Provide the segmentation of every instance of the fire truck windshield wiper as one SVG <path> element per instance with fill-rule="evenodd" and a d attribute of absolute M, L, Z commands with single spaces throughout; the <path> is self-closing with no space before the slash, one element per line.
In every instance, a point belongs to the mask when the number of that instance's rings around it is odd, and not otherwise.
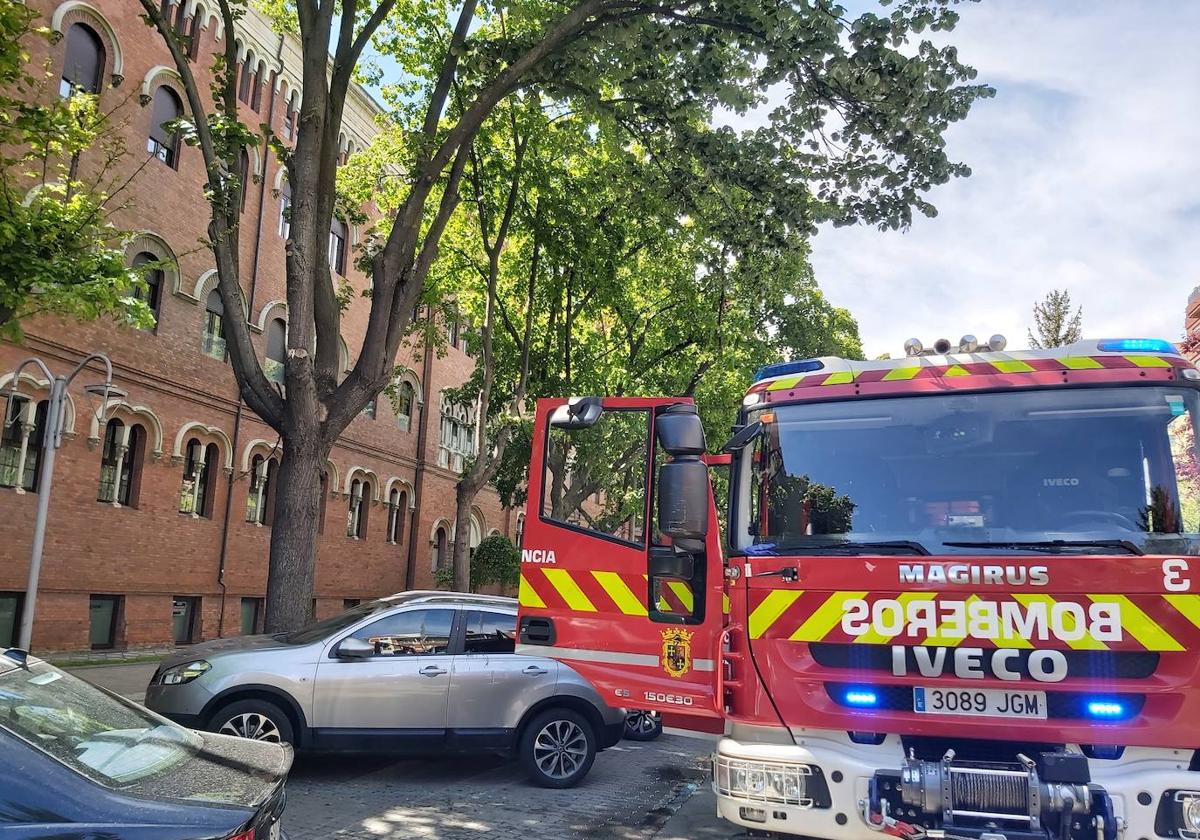
<path fill-rule="evenodd" d="M 1126 540 L 1060 540 L 1028 541 L 987 541 L 943 542 L 946 547 L 967 548 L 984 548 L 1034 551 L 1038 552 L 1057 553 L 1079 549 L 1097 548 L 1104 549 L 1114 549 L 1128 554 L 1143 555 L 1144 551 L 1133 542 Z"/>
<path fill-rule="evenodd" d="M 775 551 L 780 554 L 801 553 L 890 554 L 905 554 L 930 555 L 929 551 L 919 542 L 903 540 L 891 541 L 829 541 L 799 543 L 783 546 Z"/>

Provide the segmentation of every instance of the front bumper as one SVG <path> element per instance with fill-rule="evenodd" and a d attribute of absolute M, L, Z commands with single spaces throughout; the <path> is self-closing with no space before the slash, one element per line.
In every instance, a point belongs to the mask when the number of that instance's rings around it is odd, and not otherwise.
<path fill-rule="evenodd" d="M 844 732 L 804 732 L 795 734 L 796 744 L 768 743 L 727 737 L 720 741 L 714 759 L 714 784 L 719 816 L 739 826 L 781 834 L 840 840 L 881 840 L 881 831 L 868 825 L 863 810 L 870 797 L 871 781 L 877 771 L 896 770 L 904 761 L 904 751 L 899 738 L 889 735 L 881 745 L 854 745 Z M 1129 747 L 1118 760 L 1088 759 L 1092 784 L 1103 788 L 1111 799 L 1119 839 L 1144 840 L 1175 835 L 1156 832 L 1155 823 L 1165 791 L 1200 789 L 1200 773 L 1188 770 L 1193 751 Z M 803 764 L 818 769 L 822 785 L 815 787 L 825 798 L 809 797 L 807 801 L 787 800 L 770 786 L 760 795 L 728 790 L 729 767 L 785 767 Z M 779 773 L 777 779 L 786 783 L 785 774 Z M 1003 828 L 994 833 L 1004 836 Z"/>

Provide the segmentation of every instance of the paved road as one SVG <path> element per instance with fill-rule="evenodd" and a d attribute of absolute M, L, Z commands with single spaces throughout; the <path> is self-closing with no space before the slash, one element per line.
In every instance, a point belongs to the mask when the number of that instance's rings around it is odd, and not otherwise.
<path fill-rule="evenodd" d="M 644 840 L 693 840 L 700 837 L 724 840 L 738 835 L 712 817 L 715 808 L 708 793 L 706 766 L 712 740 L 668 734 L 648 745 L 625 741 L 600 755 L 586 781 L 573 790 L 555 791 L 531 787 L 518 767 L 494 757 L 458 757 L 427 760 L 398 760 L 391 756 L 299 755 L 289 780 L 285 826 L 292 840 L 400 840 L 405 837 L 432 840 Z M 140 702 L 156 662 L 73 668 L 76 675 Z"/>

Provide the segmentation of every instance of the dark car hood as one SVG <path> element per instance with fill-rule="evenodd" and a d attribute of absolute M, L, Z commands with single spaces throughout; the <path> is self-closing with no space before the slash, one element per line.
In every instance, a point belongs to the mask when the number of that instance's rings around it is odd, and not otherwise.
<path fill-rule="evenodd" d="M 292 647 L 270 635 L 253 635 L 216 639 L 182 648 L 164 659 L 161 664 L 165 667 L 171 666 L 218 654 L 235 652 L 285 648 Z"/>
<path fill-rule="evenodd" d="M 138 793 L 155 797 L 244 807 L 256 809 L 271 796 L 286 777 L 293 760 L 292 747 L 211 733 L 198 733 L 204 744 L 186 760 L 175 766 L 167 773 L 138 783 Z"/>

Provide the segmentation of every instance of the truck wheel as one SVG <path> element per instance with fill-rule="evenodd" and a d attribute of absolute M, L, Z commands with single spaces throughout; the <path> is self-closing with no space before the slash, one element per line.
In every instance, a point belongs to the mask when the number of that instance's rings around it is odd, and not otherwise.
<path fill-rule="evenodd" d="M 653 741 L 662 734 L 663 728 L 661 714 L 656 712 L 641 710 L 633 710 L 626 715 L 625 723 L 624 738 L 633 741 Z"/>
<path fill-rule="evenodd" d="M 248 699 L 235 702 L 221 708 L 211 718 L 207 729 L 212 732 L 274 743 L 294 744 L 293 728 L 286 714 L 279 706 L 266 700 Z"/>
<path fill-rule="evenodd" d="M 566 708 L 547 710 L 533 719 L 523 731 L 519 747 L 520 760 L 531 780 L 542 788 L 571 788 L 585 777 L 595 760 L 597 745 L 593 727 L 583 715 Z"/>

